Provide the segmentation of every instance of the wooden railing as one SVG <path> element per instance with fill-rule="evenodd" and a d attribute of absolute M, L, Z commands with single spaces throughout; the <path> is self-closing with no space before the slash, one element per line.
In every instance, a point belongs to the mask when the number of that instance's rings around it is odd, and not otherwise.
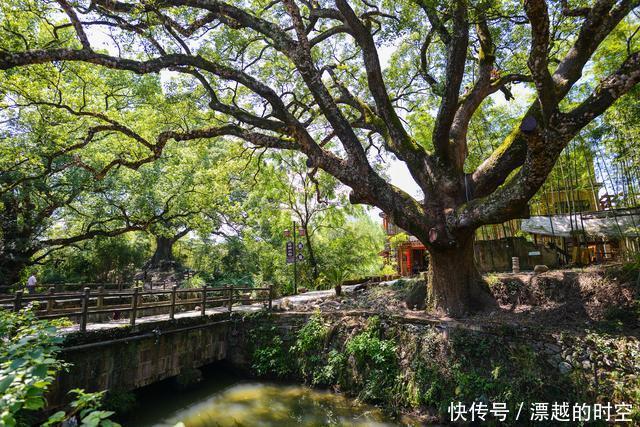
<path fill-rule="evenodd" d="M 110 283 L 106 282 L 94 283 L 62 283 L 38 284 L 37 289 L 45 289 L 54 288 L 56 292 L 82 292 L 84 288 L 88 287 L 96 290 L 101 287 L 106 290 L 110 290 L 121 291 L 135 287 L 136 283 L 132 282 L 128 282 Z M 6 296 L 11 292 L 26 288 L 24 283 L 17 283 L 9 286 L 0 286 L 0 297 Z"/>
<path fill-rule="evenodd" d="M 18 311 L 30 304 L 37 304 L 35 310 L 37 317 L 44 319 L 53 319 L 70 317 L 78 320 L 80 331 L 85 332 L 91 316 L 112 315 L 112 320 L 118 320 L 122 314 L 128 314 L 130 326 L 135 326 L 137 318 L 144 317 L 145 310 L 168 308 L 168 319 L 174 319 L 177 312 L 189 311 L 189 307 L 199 310 L 203 317 L 206 313 L 206 308 L 225 307 L 228 312 L 233 311 L 233 305 L 237 303 L 245 305 L 261 302 L 268 309 L 272 309 L 273 293 L 272 286 L 259 288 L 243 287 L 206 287 L 194 289 L 179 289 L 174 285 L 170 290 L 142 290 L 136 287 L 128 291 L 108 291 L 101 287 L 95 292 L 86 286 L 82 292 L 58 292 L 52 287 L 45 294 L 25 294 L 21 289 L 12 296 L 0 297 L 0 308 Z"/>
<path fill-rule="evenodd" d="M 117 283 L 63 283 L 47 285 L 43 285 L 45 289 L 52 287 L 54 288 L 56 292 L 72 291 L 81 292 L 88 287 L 92 289 L 96 289 L 102 288 L 106 290 L 114 290 L 121 291 L 135 287 L 136 283 L 132 282 L 121 282 Z"/>

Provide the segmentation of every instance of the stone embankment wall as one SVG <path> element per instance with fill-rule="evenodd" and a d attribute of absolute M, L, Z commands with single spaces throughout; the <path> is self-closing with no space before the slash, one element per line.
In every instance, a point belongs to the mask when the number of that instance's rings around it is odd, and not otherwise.
<path fill-rule="evenodd" d="M 229 332 L 229 361 L 257 374 L 303 381 L 311 385 L 332 388 L 401 413 L 419 413 L 427 423 L 448 421 L 447 406 L 453 402 L 462 402 L 468 406 L 475 402 L 492 403 L 505 403 L 513 415 L 522 404 L 528 421 L 530 406 L 537 402 L 548 403 L 549 412 L 554 402 L 568 402 L 570 412 L 573 404 L 601 405 L 631 404 L 633 408 L 628 416 L 640 421 L 640 343 L 634 334 L 611 334 L 598 331 L 563 330 L 547 330 L 489 322 L 482 326 L 460 322 L 389 316 L 377 317 L 375 313 L 354 312 L 350 313 L 290 313 L 246 319 L 232 323 Z M 507 419 L 504 424 L 518 424 L 514 419 Z M 275 323 L 268 323 L 269 316 Z"/>
<path fill-rule="evenodd" d="M 443 421 L 450 402 L 506 402 L 514 412 L 518 404 L 530 405 L 534 402 L 630 403 L 639 408 L 640 346 L 637 337 L 630 335 L 610 335 L 598 332 L 554 331 L 497 324 L 476 325 L 460 322 L 394 316 L 378 317 L 373 313 L 360 311 L 327 313 L 265 313 L 201 318 L 139 326 L 135 331 L 122 328 L 68 336 L 62 358 L 73 365 L 68 372 L 62 374 L 49 400 L 52 405 L 60 404 L 69 389 L 79 387 L 92 391 L 102 390 L 119 391 L 132 390 L 216 361 L 225 360 L 236 367 L 266 378 L 278 377 L 334 389 L 386 407 L 393 411 L 419 413 L 427 421 Z"/>

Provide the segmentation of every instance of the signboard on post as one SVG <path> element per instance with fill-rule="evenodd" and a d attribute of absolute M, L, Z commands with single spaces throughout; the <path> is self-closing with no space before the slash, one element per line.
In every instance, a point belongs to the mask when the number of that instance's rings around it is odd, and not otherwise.
<path fill-rule="evenodd" d="M 295 220 L 293 222 L 293 226 L 291 230 L 288 229 L 284 230 L 284 236 L 288 239 L 292 237 L 292 241 L 287 239 L 286 245 L 286 264 L 293 264 L 293 284 L 294 294 L 297 294 L 297 263 L 305 260 L 303 252 L 304 244 L 301 242 L 297 242 L 296 237 L 305 236 L 305 230 L 302 228 L 297 229 Z"/>
<path fill-rule="evenodd" d="M 297 245 L 297 261 L 299 262 L 304 260 L 304 256 L 302 252 L 303 252 L 304 245 L 302 242 L 298 242 Z"/>
<path fill-rule="evenodd" d="M 295 261 L 295 249 L 294 245 L 292 241 L 287 241 L 286 246 L 286 260 L 287 264 L 294 263 Z"/>

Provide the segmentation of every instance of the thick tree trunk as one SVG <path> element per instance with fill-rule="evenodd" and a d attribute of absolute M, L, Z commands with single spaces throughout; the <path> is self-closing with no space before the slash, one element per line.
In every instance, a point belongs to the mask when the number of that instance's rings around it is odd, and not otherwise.
<path fill-rule="evenodd" d="M 11 287 L 19 282 L 20 274 L 23 269 L 27 267 L 27 262 L 22 261 L 29 258 L 19 257 L 14 257 L 17 259 L 12 260 L 12 255 L 2 254 L 1 256 L 5 256 L 5 259 L 0 260 L 0 293 L 7 293 Z"/>
<path fill-rule="evenodd" d="M 174 261 L 172 252 L 175 239 L 162 236 L 156 236 L 156 248 L 154 254 L 151 259 L 149 265 L 152 268 L 157 268 L 161 269 L 170 266 Z"/>
<path fill-rule="evenodd" d="M 429 288 L 428 305 L 450 316 L 455 317 L 497 307 L 496 302 L 475 266 L 474 255 L 473 237 L 467 237 L 458 241 L 458 245 L 452 248 L 434 248 L 430 250 L 430 260 L 428 274 L 428 284 Z"/>

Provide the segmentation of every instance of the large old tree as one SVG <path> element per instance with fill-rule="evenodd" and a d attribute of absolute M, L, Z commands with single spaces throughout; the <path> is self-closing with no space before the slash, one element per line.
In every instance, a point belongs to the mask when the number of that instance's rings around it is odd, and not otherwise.
<path fill-rule="evenodd" d="M 420 239 L 428 248 L 431 256 L 430 281 L 434 305 L 455 316 L 494 304 L 480 280 L 473 261 L 473 236 L 477 227 L 527 215 L 528 200 L 534 195 L 571 139 L 640 81 L 640 58 L 632 27 L 628 34 L 620 28 L 638 26 L 637 0 L 564 1 L 549 3 L 542 0 L 512 1 L 354 0 L 148 0 L 138 1 L 90 0 L 3 1 L 0 69 L 19 74 L 26 67 L 44 67 L 71 61 L 139 74 L 160 73 L 167 69 L 184 77 L 186 87 L 182 95 L 189 98 L 194 112 L 204 118 L 199 127 L 169 129 L 163 134 L 170 139 L 236 137 L 260 147 L 301 151 L 308 157 L 307 166 L 326 171 L 351 188 L 351 202 L 378 206 L 397 224 Z M 487 98 L 500 91 L 510 98 L 512 84 L 528 85 L 535 98 L 499 146 L 474 170 L 465 170 L 469 124 Z M 384 179 L 375 167 L 380 153 L 390 153 L 404 162 L 425 196 L 419 201 Z M 615 34 L 621 44 L 618 65 L 608 75 L 581 77 L 607 38 Z M 407 119 L 409 112 L 419 108 L 432 114 L 430 129 L 419 128 Z M 385 54 L 395 50 L 393 67 L 388 67 Z"/>
<path fill-rule="evenodd" d="M 218 144 L 208 148 L 205 141 L 189 142 L 184 138 L 182 144 L 158 149 L 168 138 L 161 130 L 150 137 L 145 127 L 155 128 L 177 114 L 170 106 L 155 102 L 156 96 L 164 97 L 159 81 L 146 81 L 144 86 L 126 78 L 118 80 L 100 73 L 82 73 L 78 68 L 61 67 L 62 72 L 45 69 L 23 71 L 0 80 L 2 126 L 0 130 L 0 293 L 18 283 L 22 271 L 32 265 L 49 262 L 53 252 L 96 238 L 117 236 L 130 232 L 150 231 L 161 237 L 175 234 L 166 225 L 173 224 L 207 233 L 219 223 L 216 216 L 229 192 L 227 174 L 234 169 L 233 163 L 225 160 L 234 154 L 236 144 Z M 91 111 L 97 105 L 104 105 L 105 99 L 109 102 L 108 115 Z M 170 254 L 170 247 L 159 245 L 161 255 Z M 139 117 L 145 117 L 143 125 L 129 126 L 124 124 L 140 122 Z"/>

